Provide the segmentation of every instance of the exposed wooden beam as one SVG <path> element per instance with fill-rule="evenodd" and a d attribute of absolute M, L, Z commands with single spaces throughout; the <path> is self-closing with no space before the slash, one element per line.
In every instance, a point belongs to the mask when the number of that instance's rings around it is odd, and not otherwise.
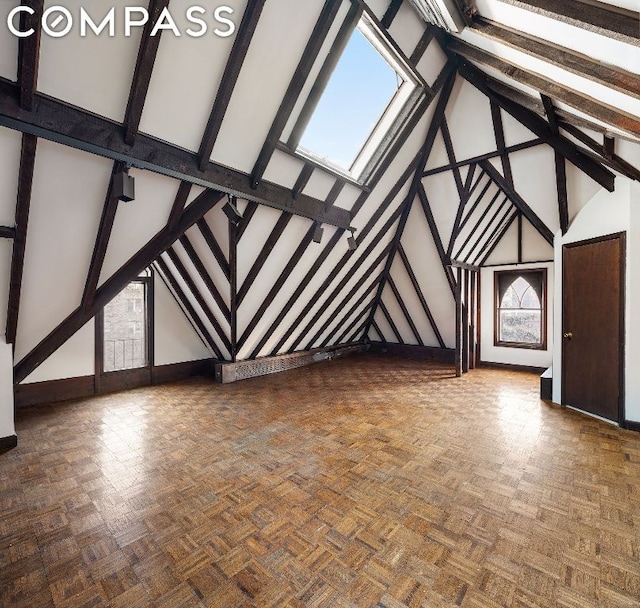
<path fill-rule="evenodd" d="M 292 196 L 295 201 L 303 191 L 307 185 L 315 169 L 315 167 L 309 163 L 305 163 L 297 180 L 292 190 Z"/>
<path fill-rule="evenodd" d="M 292 112 L 309 74 L 315 62 L 330 29 L 341 7 L 341 3 L 334 0 L 326 0 L 320 15 L 287 90 L 251 174 L 250 183 L 252 188 L 256 189 L 260 183 L 271 158 L 276 148 L 276 144 Z"/>
<path fill-rule="evenodd" d="M 429 45 L 433 39 L 434 35 L 434 28 L 429 25 L 425 30 L 423 34 L 410 57 L 411 65 L 417 66 L 421 60 Z"/>
<path fill-rule="evenodd" d="M 461 269 L 473 272 L 479 272 L 481 267 L 471 264 L 467 263 L 457 260 L 451 260 L 449 265 L 453 268 L 461 268 Z"/>
<path fill-rule="evenodd" d="M 237 238 L 239 244 L 249 226 L 254 216 L 258 210 L 259 206 L 255 203 L 249 201 L 244 211 L 242 220 L 238 226 L 237 231 Z"/>
<path fill-rule="evenodd" d="M 517 192 L 506 181 L 495 168 L 492 164 L 487 161 L 483 161 L 480 163 L 484 170 L 531 224 L 548 243 L 553 246 L 554 236 L 552 232 Z"/>
<path fill-rule="evenodd" d="M 16 234 L 16 230 L 14 227 L 0 226 L 0 238 L 9 239 L 14 239 Z"/>
<path fill-rule="evenodd" d="M 330 336 L 335 344 L 340 345 L 346 343 L 352 342 L 366 329 L 366 325 L 368 321 L 368 309 L 366 306 L 359 316 L 355 317 L 353 320 L 338 337 L 337 339 L 333 340 L 333 336 Z M 351 335 L 353 336 L 351 339 L 347 340 L 347 336 Z M 353 333 L 355 328 L 356 330 L 355 336 Z M 329 344 L 331 340 L 326 343 Z"/>
<path fill-rule="evenodd" d="M 517 241 L 517 261 L 519 265 L 523 262 L 523 215 L 519 211 L 517 219 L 517 228 L 518 232 Z"/>
<path fill-rule="evenodd" d="M 28 37 L 20 38 L 18 49 L 18 83 L 20 90 L 20 104 L 23 109 L 29 111 L 33 110 L 34 96 L 37 89 L 42 28 L 41 23 L 44 7 L 44 0 L 22 0 L 22 5 L 31 8 L 34 12 L 33 16 L 23 12 L 20 16 L 22 31 L 34 30 L 33 34 Z"/>
<path fill-rule="evenodd" d="M 198 153 L 199 159 L 199 167 L 201 171 L 206 170 L 214 147 L 241 70 L 260 18 L 266 0 L 249 0 L 235 38 L 231 52 L 222 77 Z"/>
<path fill-rule="evenodd" d="M 615 137 L 605 134 L 603 140 L 603 149 L 604 157 L 608 160 L 613 160 L 615 153 Z"/>
<path fill-rule="evenodd" d="M 230 279 L 230 268 L 228 259 L 222 250 L 205 219 L 203 217 L 196 223 L 201 234 L 215 258 L 228 281 Z"/>
<path fill-rule="evenodd" d="M 449 163 L 452 168 L 453 175 L 458 191 L 459 197 L 462 199 L 464 192 L 463 182 L 460 169 L 457 165 L 457 161 L 456 159 L 452 141 L 445 116 L 443 116 L 440 128 L 442 134 Z"/>
<path fill-rule="evenodd" d="M 230 324 L 230 310 L 222 295 L 211 278 L 206 268 L 200 259 L 187 235 L 185 234 L 180 237 L 179 242 L 183 247 L 191 263 L 198 273 L 223 315 L 226 321 Z"/>
<path fill-rule="evenodd" d="M 277 296 L 306 251 L 312 241 L 315 228 L 312 225 L 307 232 L 290 258 L 287 264 L 254 315 L 238 341 L 238 348 L 242 348 L 247 341 L 253 331 L 257 326 L 269 307 Z"/>
<path fill-rule="evenodd" d="M 465 240 L 453 257 L 457 260 L 461 255 L 474 236 L 476 232 L 483 222 L 497 200 L 503 193 L 498 189 L 492 198 L 486 206 L 473 226 L 470 230 Z M 471 217 L 472 213 L 470 212 L 466 219 Z"/>
<path fill-rule="evenodd" d="M 225 359 L 217 345 L 213 337 L 210 333 L 188 298 L 186 294 L 172 273 L 165 261 L 160 256 L 154 263 L 160 271 L 163 279 L 167 285 L 175 295 L 176 299 L 187 315 L 192 324 L 208 346 L 220 361 Z"/>
<path fill-rule="evenodd" d="M 419 153 L 418 161 L 408 195 L 404 203 L 404 208 L 391 247 L 390 252 L 370 314 L 369 321 L 373 321 L 377 307 L 381 301 L 385 284 L 390 277 L 391 267 L 399 245 L 421 181 L 422 174 L 430 156 L 438 131 L 442 131 L 444 137 L 448 136 L 448 130 L 441 129 L 446 125 L 445 111 L 456 79 L 456 72 L 451 72 L 443 84 L 433 116 L 423 145 Z M 448 149 L 450 162 L 455 162 L 455 156 L 453 156 L 453 148 L 449 136 L 448 143 L 451 149 Z"/>
<path fill-rule="evenodd" d="M 162 30 L 158 31 L 155 36 L 150 35 L 163 10 L 168 6 L 170 0 L 151 0 L 148 7 L 149 19 L 143 29 L 135 70 L 124 121 L 125 141 L 128 145 L 132 145 L 135 141 L 138 131 L 144 107 L 161 38 Z"/>
<path fill-rule="evenodd" d="M 466 166 L 473 164 L 477 164 L 480 160 L 487 160 L 502 156 L 503 152 L 497 151 L 487 153 L 464 160 L 458 161 L 453 165 L 449 164 L 427 170 L 423 172 L 423 177 L 434 175 L 448 171 L 452 169 L 456 166 L 460 168 Z M 545 144 L 541 139 L 536 138 L 522 143 L 509 146 L 504 149 L 504 152 L 508 154 L 538 146 Z"/>
<path fill-rule="evenodd" d="M 567 159 L 609 191 L 614 191 L 615 175 L 599 163 L 586 155 L 574 144 L 564 137 L 554 134 L 550 127 L 545 120 L 536 114 L 506 98 L 500 96 L 487 86 L 485 74 L 473 65 L 463 62 L 459 69 L 462 76 L 491 99 L 496 100 L 501 107 L 544 141 L 558 151 Z"/>
<path fill-rule="evenodd" d="M 98 283 L 107 251 L 118 206 L 119 201 L 112 194 L 113 176 L 125 170 L 125 166 L 122 162 L 115 161 L 107 189 L 106 197 L 89 268 L 82 298 L 81 306 L 85 308 L 89 307 L 92 303 Z"/>
<path fill-rule="evenodd" d="M 374 318 L 374 320 L 372 323 L 372 328 L 375 330 L 379 337 L 382 343 L 386 343 L 387 342 L 382 331 L 381 331 Z"/>
<path fill-rule="evenodd" d="M 236 363 L 238 352 L 238 256 L 238 238 L 237 234 L 238 228 L 234 222 L 228 220 L 229 248 L 230 286 L 230 347 L 231 361 Z"/>
<path fill-rule="evenodd" d="M 522 32 L 517 31 L 482 17 L 476 17 L 471 28 L 473 32 L 542 60 L 555 66 L 628 95 L 640 98 L 640 76 L 584 55 Z M 590 10 L 585 7 L 584 12 Z"/>
<path fill-rule="evenodd" d="M 345 188 L 346 182 L 344 179 L 338 178 L 335 182 L 325 201 L 325 208 L 328 209 L 332 207 L 335 203 L 339 196 Z"/>
<path fill-rule="evenodd" d="M 490 240 L 491 236 L 485 242 L 483 247 L 483 240 L 493 225 L 494 227 L 494 233 L 500 225 L 500 222 L 494 225 L 499 215 L 502 211 L 511 207 L 511 203 L 507 197 L 505 197 L 495 210 L 493 214 L 489 219 L 485 226 L 469 249 L 466 255 L 465 254 L 461 262 L 468 263 L 470 259 L 475 259 L 484 249 Z M 479 249 L 476 256 L 472 256 L 477 249 Z M 460 251 L 457 257 L 461 256 L 463 251 Z"/>
<path fill-rule="evenodd" d="M 555 165 L 559 221 L 562 233 L 566 235 L 569 225 L 568 198 L 566 170 L 566 160 L 556 149 L 555 154 Z M 558 121 L 553 102 L 547 95 L 541 95 L 541 99 L 552 131 L 556 134 L 560 134 Z M 518 219 L 519 232 L 522 228 L 521 214 Z"/>
<path fill-rule="evenodd" d="M 483 257 L 476 265 L 481 267 L 485 265 L 486 262 L 489 258 L 499 243 L 505 235 L 513 223 L 516 219 L 518 215 L 518 211 L 516 209 L 511 215 L 508 221 L 502 225 L 498 232 L 493 239 L 493 241 L 490 240 L 488 247 Z"/>
<path fill-rule="evenodd" d="M 474 202 L 471 207 L 465 214 L 458 230 L 458 236 L 473 216 L 475 212 L 481 203 L 484 197 L 490 188 L 493 184 L 490 178 L 481 171 L 481 172 L 474 186 L 480 183 L 483 177 L 487 177 L 487 181 L 484 186 L 482 190 Z M 471 231 L 475 230 L 475 228 Z"/>
<path fill-rule="evenodd" d="M 17 384 L 23 380 L 91 319 L 94 315 L 121 291 L 132 279 L 136 277 L 165 251 L 183 234 L 209 211 L 224 197 L 223 193 L 212 191 L 204 191 L 184 212 L 177 226 L 170 229 L 166 227 L 161 230 L 102 285 L 98 288 L 91 307 L 84 309 L 80 306 L 65 319 L 14 367 L 14 379 Z"/>
<path fill-rule="evenodd" d="M 500 107 L 495 100 L 490 100 L 490 105 L 494 132 L 497 148 L 500 154 L 503 170 L 503 174 L 508 183 L 513 186 L 513 179 L 510 161 L 507 151 L 504 132 L 504 128 L 501 111 Z"/>
<path fill-rule="evenodd" d="M 623 39 L 633 44 L 637 44 L 640 37 L 640 30 L 638 26 L 638 12 L 626 9 L 596 0 L 508 0 L 512 4 L 567 23 L 593 31 L 598 31 L 603 35 L 618 39 Z"/>
<path fill-rule="evenodd" d="M 24 134 L 22 138 L 22 147 L 19 171 L 15 221 L 15 229 L 9 285 L 9 292 L 6 325 L 6 343 L 15 345 L 18 324 L 25 256 L 31 199 L 37 147 L 37 138 L 30 135 Z"/>
<path fill-rule="evenodd" d="M 245 279 L 237 294 L 237 307 L 241 306 L 253 284 L 266 262 L 290 221 L 292 217 L 290 213 L 283 212 L 272 230 Z"/>
<path fill-rule="evenodd" d="M 167 249 L 166 254 L 169 258 L 176 271 L 195 300 L 204 315 L 210 324 L 215 330 L 220 340 L 229 352 L 231 349 L 231 344 L 222 326 L 210 308 L 192 277 L 184 264 L 183 264 L 174 248 L 171 247 Z M 196 310 L 195 312 L 197 318 L 200 318 Z"/>
<path fill-rule="evenodd" d="M 465 208 L 471 196 L 471 186 L 476 168 L 476 164 L 470 166 L 465 183 L 461 192 L 459 204 L 451 233 L 449 243 L 447 250 L 447 257 L 450 257 L 453 250 L 454 244 L 460 233 L 462 219 L 464 214 Z M 479 184 L 478 180 L 475 185 Z"/>
<path fill-rule="evenodd" d="M 445 344 L 434 317 L 424 295 L 408 257 L 401 243 L 398 248 L 398 253 L 409 277 L 415 292 L 421 304 L 423 310 L 438 341 L 440 347 L 445 349 Z"/>
<path fill-rule="evenodd" d="M 456 377 L 462 377 L 462 309 L 463 305 L 462 298 L 462 270 L 457 267 L 456 272 L 455 307 L 455 349 L 454 364 Z"/>
<path fill-rule="evenodd" d="M 636 138 L 640 136 L 640 119 L 626 112 L 607 105 L 579 92 L 545 77 L 517 66 L 479 48 L 473 46 L 459 39 L 451 38 L 448 44 L 449 50 L 466 59 L 495 70 L 544 94 L 575 109 L 631 135 Z"/>
<path fill-rule="evenodd" d="M 621 157 L 614 153 L 611 159 L 606 158 L 603 145 L 599 143 L 574 125 L 561 120 L 558 125 L 568 133 L 586 145 L 598 154 L 597 159 L 627 177 L 640 182 L 640 170 Z M 592 154 L 588 151 L 583 151 L 587 154 Z"/>
<path fill-rule="evenodd" d="M 188 200 L 188 198 L 191 192 L 192 186 L 189 182 L 181 182 L 169 215 L 167 226 L 171 228 L 176 226 L 180 219 Z"/>
<path fill-rule="evenodd" d="M 392 24 L 403 3 L 403 0 L 391 0 L 388 7 L 383 16 L 381 20 L 381 23 L 385 29 L 388 29 Z"/>
<path fill-rule="evenodd" d="M 420 346 L 424 346 L 424 342 L 411 315 L 408 310 L 400 292 L 393 280 L 392 276 L 389 276 L 387 282 L 408 324 L 416 340 Z"/>
<path fill-rule="evenodd" d="M 398 344 L 405 344 L 405 343 L 399 331 L 383 301 L 379 301 L 378 308 L 382 313 L 390 327 L 396 339 Z"/>
<path fill-rule="evenodd" d="M 349 228 L 351 216 L 349 212 L 334 206 L 326 212 L 324 202 L 302 194 L 294 199 L 290 189 L 264 181 L 255 189 L 250 189 L 247 174 L 212 163 L 202 173 L 199 168 L 198 155 L 191 152 L 139 133 L 133 146 L 129 146 L 123 141 L 121 125 L 55 99 L 37 94 L 33 112 L 28 112 L 19 107 L 19 86 L 0 78 L 0 125 L 40 137 L 113 160 L 119 160 L 139 168 L 218 191 L 233 194 L 241 198 L 342 228 Z"/>
<path fill-rule="evenodd" d="M 441 265 L 443 269 L 452 293 L 455 297 L 456 290 L 455 279 L 451 270 L 448 266 L 449 261 L 440 235 L 433 214 L 430 204 L 423 186 L 421 184 L 418 189 L 418 195 L 426 218 L 429 226 L 432 237 L 441 261 Z"/>

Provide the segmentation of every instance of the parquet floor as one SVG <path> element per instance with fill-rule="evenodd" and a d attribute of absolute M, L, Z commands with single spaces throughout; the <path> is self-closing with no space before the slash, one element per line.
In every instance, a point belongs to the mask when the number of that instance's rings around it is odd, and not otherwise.
<path fill-rule="evenodd" d="M 19 448 L 0 456 L 0 605 L 7 608 L 135 607 L 312 608 L 384 607 L 543 608 L 640 607 L 640 436 L 540 401 L 537 376 L 482 368 L 456 380 L 447 369 L 425 363 L 364 355 L 224 387 L 203 379 L 76 402 L 21 411 L 18 418 Z"/>

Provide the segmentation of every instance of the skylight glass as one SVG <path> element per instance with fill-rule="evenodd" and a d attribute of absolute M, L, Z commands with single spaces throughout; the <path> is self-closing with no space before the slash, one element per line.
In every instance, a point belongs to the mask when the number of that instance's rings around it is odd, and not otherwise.
<path fill-rule="evenodd" d="M 364 34 L 360 25 L 353 33 L 301 138 L 299 149 L 340 168 L 347 172 L 351 171 L 355 162 L 405 81 Z"/>

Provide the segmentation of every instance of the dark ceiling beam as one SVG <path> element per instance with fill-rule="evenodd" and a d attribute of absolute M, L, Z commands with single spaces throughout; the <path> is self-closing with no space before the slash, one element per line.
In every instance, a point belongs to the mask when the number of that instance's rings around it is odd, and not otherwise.
<path fill-rule="evenodd" d="M 249 188 L 249 175 L 210 162 L 204 172 L 200 172 L 198 155 L 142 134 L 137 135 L 134 145 L 128 146 L 122 138 L 122 125 L 43 95 L 37 94 L 33 112 L 28 112 L 19 107 L 19 86 L 4 79 L 0 79 L 0 125 L 30 134 L 113 160 L 118 160 L 136 167 L 210 189 L 233 194 L 241 198 L 342 228 L 349 227 L 351 215 L 348 211 L 334 207 L 326 211 L 323 201 L 301 194 L 294 200 L 290 189 L 264 181 L 255 189 Z"/>
<path fill-rule="evenodd" d="M 484 244 L 484 246 L 479 249 L 476 255 L 472 258 L 473 248 L 463 261 L 471 263 L 472 259 L 475 266 L 480 266 L 479 259 L 480 256 L 495 244 L 496 246 L 499 241 L 498 236 L 501 232 L 501 227 L 503 227 L 512 213 L 513 213 L 513 206 L 506 201 L 505 200 L 506 210 L 503 216 L 498 221 L 493 230 L 489 235 Z M 515 212 L 515 216 L 519 223 L 521 223 L 522 214 L 517 209 Z M 501 205 L 501 209 L 505 208 Z"/>
<path fill-rule="evenodd" d="M 494 93 L 492 89 L 487 86 L 486 78 L 483 72 L 474 66 L 463 61 L 459 68 L 460 74 L 472 84 L 491 99 L 495 100 L 500 106 L 546 143 L 558 151 L 567 159 L 609 191 L 613 191 L 615 186 L 615 175 L 600 163 L 587 156 L 571 141 L 561 136 L 554 134 L 547 122 L 542 117 L 515 103 Z"/>
<path fill-rule="evenodd" d="M 473 46 L 459 39 L 450 37 L 447 49 L 459 56 L 496 71 L 558 101 L 566 104 L 604 123 L 622 131 L 636 138 L 640 137 L 640 120 L 635 116 L 599 102 L 593 98 L 540 75 L 517 66 L 479 48 Z"/>
<path fill-rule="evenodd" d="M 381 20 L 381 24 L 387 29 L 391 26 L 401 7 L 403 3 L 403 0 L 391 0 L 388 7 L 383 16 Z"/>
<path fill-rule="evenodd" d="M 14 239 L 16 234 L 16 231 L 14 227 L 0 226 L 0 238 L 9 239 Z"/>
<path fill-rule="evenodd" d="M 462 250 L 457 254 L 455 259 L 460 260 L 465 263 L 481 254 L 486 247 L 491 238 L 492 232 L 487 240 L 483 244 L 483 241 L 493 226 L 496 233 L 501 224 L 500 220 L 497 225 L 494 225 L 501 212 L 506 211 L 507 215 L 512 205 L 508 198 L 506 196 L 494 211 L 494 212 L 482 230 L 464 256 Z M 473 255 L 476 250 L 478 250 L 478 254 L 474 257 Z"/>
<path fill-rule="evenodd" d="M 266 0 L 249 0 L 235 38 L 231 52 L 222 77 L 198 153 L 199 159 L 199 167 L 201 171 L 206 170 L 216 142 L 228 107 L 246 56 L 265 4 Z"/>
<path fill-rule="evenodd" d="M 79 307 L 66 318 L 14 367 L 14 380 L 17 384 L 23 380 L 80 329 L 133 279 L 153 262 L 202 217 L 224 198 L 225 194 L 214 191 L 205 191 L 184 211 L 178 225 L 170 229 L 166 227 L 159 232 L 118 270 L 97 289 L 92 306 L 86 309 Z"/>
<path fill-rule="evenodd" d="M 20 104 L 23 109 L 31 111 L 33 107 L 34 97 L 37 87 L 39 67 L 40 47 L 42 28 L 41 23 L 44 7 L 44 0 L 23 0 L 21 4 L 32 9 L 35 14 L 21 13 L 21 31 L 27 31 L 33 28 L 34 32 L 31 36 L 19 39 L 18 54 L 18 83 L 20 90 Z"/>
<path fill-rule="evenodd" d="M 238 243 L 239 243 L 249 226 L 253 218 L 257 212 L 259 206 L 255 203 L 249 201 L 243 212 L 242 216 L 242 220 L 237 227 L 237 233 L 236 235 Z"/>
<path fill-rule="evenodd" d="M 397 303 L 399 306 L 419 346 L 425 346 L 424 342 L 416 325 L 403 299 L 401 294 L 392 277 L 393 276 L 389 276 L 388 281 L 388 285 L 393 293 Z"/>
<path fill-rule="evenodd" d="M 19 316 L 25 253 L 26 249 L 29 217 L 37 146 L 37 138 L 30 135 L 24 134 L 22 138 L 22 145 L 19 171 L 15 220 L 15 233 L 13 244 L 6 325 L 6 343 L 15 345 Z"/>
<path fill-rule="evenodd" d="M 553 233 L 525 201 L 494 167 L 489 161 L 482 161 L 480 164 L 485 172 L 489 175 L 494 182 L 547 242 L 553 246 L 554 238 Z"/>
<path fill-rule="evenodd" d="M 446 165 L 434 168 L 424 171 L 423 177 L 427 177 L 433 175 L 445 172 L 451 170 L 454 166 L 461 167 L 477 163 L 481 160 L 487 160 L 502 156 L 502 152 L 497 150 L 497 151 L 483 154 L 475 157 L 460 161 L 456 161 L 455 165 Z M 504 152 L 508 154 L 545 144 L 539 137 L 531 140 L 510 146 L 504 148 Z"/>
<path fill-rule="evenodd" d="M 638 26 L 638 12 L 625 9 L 595 0 L 508 0 L 511 4 L 566 23 L 592 31 L 596 31 L 611 38 L 627 40 L 633 44 L 637 44 L 640 37 L 640 30 Z"/>
<path fill-rule="evenodd" d="M 425 30 L 423 34 L 410 57 L 411 64 L 415 66 L 420 62 L 429 45 L 433 39 L 434 35 L 434 29 L 432 26 L 428 26 Z"/>
<path fill-rule="evenodd" d="M 113 179 L 114 175 L 123 171 L 126 167 L 123 163 L 116 161 L 113 166 L 112 173 L 109 180 L 106 197 L 89 268 L 82 298 L 81 306 L 85 308 L 89 307 L 93 300 L 106 255 L 115 219 L 119 201 L 112 194 Z"/>
<path fill-rule="evenodd" d="M 558 206 L 559 221 L 562 232 L 565 235 L 569 227 L 569 221 L 568 198 L 566 168 L 566 159 L 557 151 L 555 151 L 555 164 Z M 541 95 L 542 100 L 549 123 L 554 134 L 560 134 L 558 122 L 553 102 L 547 95 Z M 519 218 L 519 230 L 521 227 L 521 222 Z"/>
<path fill-rule="evenodd" d="M 210 250 L 224 274 L 227 280 L 230 280 L 230 266 L 227 258 L 204 217 L 197 222 L 197 226 L 201 234 L 208 246 Z"/>
<path fill-rule="evenodd" d="M 586 145 L 597 154 L 597 159 L 627 177 L 640 182 L 640 170 L 636 167 L 621 157 L 614 153 L 612 154 L 611 158 L 607 158 L 605 154 L 604 146 L 585 133 L 575 126 L 560 119 L 559 127 Z M 590 154 L 589 150 L 584 153 Z"/>
<path fill-rule="evenodd" d="M 143 29 L 131 88 L 124 120 L 125 142 L 129 145 L 133 145 L 137 136 L 144 107 L 161 38 L 162 30 L 151 36 L 152 31 L 163 10 L 168 6 L 170 0 L 151 0 L 148 7 L 149 18 Z"/>
<path fill-rule="evenodd" d="M 487 38 L 525 53 L 558 67 L 622 93 L 633 96 L 640 99 L 640 76 L 586 56 L 524 33 L 509 28 L 481 17 L 475 17 L 471 30 Z"/>
<path fill-rule="evenodd" d="M 176 226 L 186 206 L 192 188 L 192 184 L 188 182 L 181 182 L 169 215 L 167 226 L 171 228 Z"/>
<path fill-rule="evenodd" d="M 503 225 L 499 232 L 495 236 L 493 242 L 489 241 L 491 243 L 485 253 L 483 258 L 476 264 L 482 268 L 494 251 L 498 244 L 506 234 L 509 229 L 513 223 L 516 219 L 520 215 L 518 211 L 514 211 L 507 222 Z"/>
<path fill-rule="evenodd" d="M 503 174 L 508 183 L 513 186 L 513 178 L 511 165 L 507 150 L 505 138 L 503 121 L 500 107 L 495 100 L 490 100 L 491 112 L 494 132 L 497 148 L 500 154 L 503 170 Z"/>
<path fill-rule="evenodd" d="M 296 103 L 309 74 L 316 60 L 329 31 L 338 13 L 342 3 L 334 0 L 326 0 L 323 8 L 283 99 L 251 174 L 250 184 L 253 189 L 257 188 L 260 183 L 275 150 L 278 141 Z"/>
<path fill-rule="evenodd" d="M 463 243 L 453 257 L 457 259 L 461 256 L 463 252 L 474 237 L 476 232 L 483 223 L 495 203 L 501 195 L 501 191 L 497 190 L 493 197 L 485 207 L 480 216 L 472 227 Z M 472 210 L 465 219 L 469 219 L 474 214 Z M 475 207 L 478 205 L 482 199 L 477 199 Z M 460 235 L 462 228 L 461 227 L 456 238 Z"/>
<path fill-rule="evenodd" d="M 470 166 L 464 186 L 461 192 L 457 212 L 454 221 L 447 250 L 447 257 L 450 257 L 453 250 L 454 244 L 459 235 L 466 206 L 470 200 L 472 183 L 477 165 L 474 164 Z M 480 179 L 475 184 L 476 186 L 480 183 Z"/>

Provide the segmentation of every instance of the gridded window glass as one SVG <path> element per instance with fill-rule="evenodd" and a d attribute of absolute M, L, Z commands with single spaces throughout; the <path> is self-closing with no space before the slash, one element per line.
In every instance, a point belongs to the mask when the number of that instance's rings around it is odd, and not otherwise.
<path fill-rule="evenodd" d="M 147 327 L 145 302 L 146 294 L 146 285 L 142 282 L 132 282 L 104 308 L 103 341 L 103 371 L 108 372 L 142 368 L 148 364 L 146 327 Z"/>
<path fill-rule="evenodd" d="M 545 321 L 545 311 L 544 307 L 546 283 L 546 270 L 519 272 L 508 271 L 496 273 L 496 345 L 535 348 L 543 348 L 546 342 Z"/>

